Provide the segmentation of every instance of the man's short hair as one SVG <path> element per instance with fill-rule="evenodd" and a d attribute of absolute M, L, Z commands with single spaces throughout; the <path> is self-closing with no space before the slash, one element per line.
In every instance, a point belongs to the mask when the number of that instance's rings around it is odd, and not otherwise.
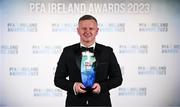
<path fill-rule="evenodd" d="M 80 18 L 78 23 L 83 20 L 94 20 L 98 25 L 97 20 L 94 16 L 90 15 L 85 15 L 81 17 Z"/>

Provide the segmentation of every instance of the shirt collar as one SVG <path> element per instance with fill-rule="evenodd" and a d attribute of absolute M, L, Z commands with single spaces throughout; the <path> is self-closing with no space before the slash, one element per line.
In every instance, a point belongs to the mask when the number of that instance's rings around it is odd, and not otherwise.
<path fill-rule="evenodd" d="M 93 49 L 95 49 L 95 45 L 96 43 L 95 42 L 90 46 L 87 48 L 93 47 Z M 80 42 L 80 47 L 87 47 L 81 43 Z"/>

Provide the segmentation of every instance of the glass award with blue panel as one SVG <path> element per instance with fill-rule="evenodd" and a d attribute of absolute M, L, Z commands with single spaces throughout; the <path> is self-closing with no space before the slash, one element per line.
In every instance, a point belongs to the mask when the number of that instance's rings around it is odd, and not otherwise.
<path fill-rule="evenodd" d="M 82 52 L 81 67 L 81 76 L 82 82 L 85 87 L 86 90 L 91 90 L 95 80 L 95 62 L 96 60 L 93 53 L 87 52 Z"/>

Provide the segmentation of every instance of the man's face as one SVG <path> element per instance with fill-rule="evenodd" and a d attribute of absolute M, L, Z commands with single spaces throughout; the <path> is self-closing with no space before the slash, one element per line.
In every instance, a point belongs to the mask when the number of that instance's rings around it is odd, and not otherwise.
<path fill-rule="evenodd" d="M 83 20 L 81 21 L 80 21 L 77 29 L 78 33 L 80 36 L 80 40 L 82 43 L 91 44 L 95 42 L 95 38 L 98 32 L 99 28 L 97 27 L 97 23 L 93 20 Z"/>

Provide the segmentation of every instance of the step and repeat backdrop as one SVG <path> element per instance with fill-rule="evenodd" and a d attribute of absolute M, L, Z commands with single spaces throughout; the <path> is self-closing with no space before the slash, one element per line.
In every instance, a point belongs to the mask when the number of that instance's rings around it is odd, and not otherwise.
<path fill-rule="evenodd" d="M 98 33 L 97 42 L 112 47 L 121 67 L 124 81 L 122 85 L 110 91 L 113 107 L 124 107 L 128 106 L 147 107 L 155 107 L 176 106 L 180 106 L 180 77 L 180 34 L 180 0 L 0 0 L 0 106 L 15 107 L 37 107 L 41 106 L 54 107 L 63 107 L 65 104 L 66 92 L 54 86 L 54 75 L 59 58 L 64 47 L 75 43 L 79 42 L 79 37 L 76 31 L 78 19 L 85 14 L 90 14 L 96 17 L 99 23 L 100 32 Z"/>

